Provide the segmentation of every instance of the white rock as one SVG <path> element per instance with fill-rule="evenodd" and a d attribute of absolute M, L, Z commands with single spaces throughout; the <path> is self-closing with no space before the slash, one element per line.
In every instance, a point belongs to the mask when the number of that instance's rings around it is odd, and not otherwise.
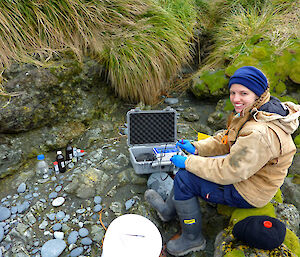
<path fill-rule="evenodd" d="M 55 207 L 56 207 L 60 206 L 64 203 L 65 199 L 64 197 L 59 197 L 57 198 L 52 201 L 52 205 Z"/>
<path fill-rule="evenodd" d="M 64 236 L 64 233 L 63 232 L 56 231 L 54 232 L 54 236 L 56 239 L 60 239 L 63 240 Z"/>

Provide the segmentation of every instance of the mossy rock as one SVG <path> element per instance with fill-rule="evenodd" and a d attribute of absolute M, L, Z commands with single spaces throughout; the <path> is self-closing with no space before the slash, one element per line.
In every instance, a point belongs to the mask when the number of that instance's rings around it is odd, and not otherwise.
<path fill-rule="evenodd" d="M 192 82 L 191 90 L 195 96 L 200 98 L 207 97 L 216 97 L 214 96 L 220 97 L 224 96 L 227 91 L 228 78 L 225 75 L 224 70 L 219 70 L 215 71 L 206 71 L 201 74 L 200 75 L 195 77 Z"/>
<path fill-rule="evenodd" d="M 294 83 L 299 84 L 300 84 L 300 59 L 299 62 L 294 62 L 294 66 L 295 65 L 291 70 L 289 76 L 289 77 Z"/>
<path fill-rule="evenodd" d="M 267 205 L 261 208 L 246 209 L 236 208 L 233 212 L 230 219 L 230 224 L 234 224 L 233 225 L 242 220 L 250 216 L 259 216 L 264 215 L 276 218 L 275 209 L 272 203 L 268 203 Z"/>
<path fill-rule="evenodd" d="M 245 255 L 243 251 L 238 249 L 233 249 L 233 250 L 225 254 L 224 257 L 244 257 Z"/>
<path fill-rule="evenodd" d="M 300 256 L 300 246 L 299 239 L 296 234 L 291 231 L 292 230 L 286 229 L 286 234 L 285 239 L 283 243 L 297 256 Z"/>

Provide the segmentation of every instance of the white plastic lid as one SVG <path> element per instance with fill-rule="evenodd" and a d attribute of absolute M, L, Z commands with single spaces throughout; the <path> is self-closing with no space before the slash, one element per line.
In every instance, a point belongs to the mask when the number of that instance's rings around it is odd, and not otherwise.
<path fill-rule="evenodd" d="M 160 233 L 156 226 L 152 222 L 146 218 L 142 216 L 135 214 L 126 214 L 119 217 L 112 221 L 108 228 L 104 239 L 102 257 L 114 257 L 118 256 L 127 257 L 159 257 L 162 247 L 162 238 Z"/>

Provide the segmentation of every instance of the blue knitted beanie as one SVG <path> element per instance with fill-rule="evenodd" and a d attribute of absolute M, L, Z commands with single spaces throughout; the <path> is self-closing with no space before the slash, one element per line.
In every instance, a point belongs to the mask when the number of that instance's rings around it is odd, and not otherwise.
<path fill-rule="evenodd" d="M 236 70 L 234 74 L 231 77 L 229 83 L 229 90 L 232 84 L 240 84 L 246 87 L 253 92 L 258 96 L 260 96 L 264 93 L 268 86 L 268 82 L 266 76 L 258 69 L 254 67 L 250 66 L 245 66 Z"/>

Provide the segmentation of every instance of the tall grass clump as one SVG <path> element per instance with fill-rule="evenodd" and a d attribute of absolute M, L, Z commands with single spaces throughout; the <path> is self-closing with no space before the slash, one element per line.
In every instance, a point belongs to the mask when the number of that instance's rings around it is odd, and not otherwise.
<path fill-rule="evenodd" d="M 152 103 L 156 101 L 159 95 L 170 87 L 170 82 L 180 67 L 190 59 L 190 42 L 196 14 L 191 0 L 186 1 L 180 0 L 145 0 L 52 0 L 45 1 L 25 0 L 2 0 L 0 4 L 0 71 L 9 65 L 12 59 L 22 62 L 31 62 L 42 65 L 53 60 L 52 55 L 59 55 L 71 50 L 80 62 L 86 54 L 98 60 L 105 65 L 109 82 L 119 96 L 130 101 Z"/>
<path fill-rule="evenodd" d="M 150 7 L 138 16 L 130 16 L 130 13 L 122 13 L 128 18 L 129 22 L 110 38 L 110 40 L 105 46 L 103 57 L 106 61 L 106 65 L 109 71 L 108 75 L 113 85 L 117 85 L 118 94 L 123 98 L 127 98 L 134 101 L 139 100 L 147 103 L 152 102 L 164 91 L 170 88 L 171 79 L 175 76 L 179 68 L 190 59 L 190 45 L 188 41 L 192 36 L 193 21 L 195 16 L 190 2 L 179 0 L 171 1 L 165 0 L 157 2 L 162 6 L 154 5 Z"/>
<path fill-rule="evenodd" d="M 243 0 L 241 1 L 230 1 L 228 0 L 224 2 L 230 2 L 234 5 L 230 8 L 230 12 L 217 27 L 214 34 L 212 49 L 210 54 L 206 60 L 204 69 L 222 67 L 232 61 L 245 51 L 246 46 L 252 45 L 262 40 L 270 40 L 272 45 L 275 46 L 275 51 L 279 52 L 286 48 L 295 38 L 299 37 L 299 33 L 300 29 L 299 24 L 299 5 L 296 0 L 284 1 L 279 0 L 275 1 L 268 0 L 262 1 L 254 1 L 253 6 Z M 228 6 L 224 9 L 228 10 Z"/>

